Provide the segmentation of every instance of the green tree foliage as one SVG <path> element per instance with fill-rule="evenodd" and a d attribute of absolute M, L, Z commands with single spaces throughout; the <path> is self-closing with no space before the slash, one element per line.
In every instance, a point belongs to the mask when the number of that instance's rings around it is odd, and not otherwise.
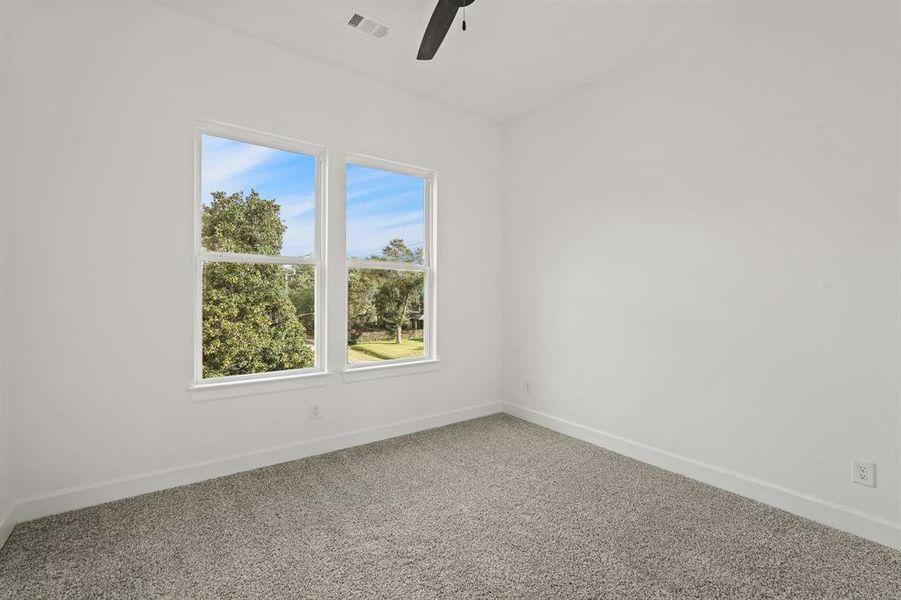
<path fill-rule="evenodd" d="M 314 364 L 313 350 L 305 344 L 306 330 L 298 315 L 291 288 L 292 281 L 298 304 L 304 304 L 302 268 L 258 264 L 207 263 L 203 275 L 203 377 L 214 377 L 309 367 Z M 285 226 L 280 217 L 280 207 L 275 200 L 263 200 L 256 191 L 246 196 L 241 192 L 229 195 L 214 191 L 212 204 L 204 207 L 201 231 L 203 245 L 207 250 L 272 255 L 277 255 L 281 248 Z"/>
<path fill-rule="evenodd" d="M 212 192 L 213 203 L 203 208 L 202 231 L 202 244 L 208 250 L 213 251 L 270 255 L 278 255 L 281 249 L 283 235 L 286 228 L 280 217 L 280 207 L 275 200 L 265 200 L 253 189 L 250 194 L 245 198 L 243 192 L 227 195 L 223 192 Z"/>
<path fill-rule="evenodd" d="M 423 257 L 423 252 L 421 247 L 414 251 L 408 248 L 402 239 L 393 239 L 383 249 L 381 256 L 373 256 L 372 259 L 396 262 L 421 262 Z"/>
<path fill-rule="evenodd" d="M 403 343 L 402 333 L 404 326 L 408 324 L 414 312 L 422 310 L 422 297 L 424 280 L 422 272 L 389 270 L 355 269 L 350 271 L 348 282 L 348 310 L 350 335 L 351 341 L 355 341 L 362 332 L 377 329 L 391 331 L 397 344 Z M 393 239 L 383 250 L 381 255 L 371 256 L 369 259 L 396 262 L 422 262 L 422 249 L 410 250 L 401 239 Z"/>
<path fill-rule="evenodd" d="M 378 314 L 387 326 L 391 327 L 395 333 L 395 340 L 397 344 L 403 343 L 402 332 L 403 327 L 410 320 L 413 310 L 419 303 L 423 285 L 423 277 L 421 272 L 393 271 L 386 271 L 375 295 L 375 303 Z"/>
<path fill-rule="evenodd" d="M 309 265 L 295 265 L 288 268 L 288 295 L 300 320 L 307 332 L 314 332 L 315 290 L 315 272 L 313 267 Z"/>
<path fill-rule="evenodd" d="M 350 341 L 356 341 L 363 332 L 374 329 L 378 327 L 378 315 L 375 308 L 374 295 L 379 281 L 378 272 L 366 269 L 349 269 L 348 274 L 348 313 L 349 335 Z"/>

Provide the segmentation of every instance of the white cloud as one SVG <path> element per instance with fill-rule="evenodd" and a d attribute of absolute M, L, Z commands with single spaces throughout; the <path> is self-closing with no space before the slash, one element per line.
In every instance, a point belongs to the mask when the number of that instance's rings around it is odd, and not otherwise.
<path fill-rule="evenodd" d="M 244 174 L 259 166 L 271 157 L 277 151 L 266 147 L 248 144 L 228 144 L 204 153 L 204 160 L 203 183 L 206 189 L 230 189 L 237 186 L 230 186 L 229 182 L 238 179 Z"/>
<path fill-rule="evenodd" d="M 297 217 L 306 215 L 314 210 L 315 206 L 313 194 L 296 194 L 276 199 L 281 207 L 280 214 L 284 220 L 289 221 Z"/>
<path fill-rule="evenodd" d="M 417 212 L 390 215 L 376 215 L 348 220 L 347 229 L 347 255 L 359 257 L 379 254 L 384 246 L 393 239 L 400 238 L 410 247 L 420 246 L 425 235 L 424 226 L 421 220 L 423 213 Z"/>
<path fill-rule="evenodd" d="M 384 189 L 387 181 L 389 186 L 392 179 L 397 177 L 396 173 L 367 168 L 364 170 L 357 168 L 350 171 L 350 175 L 347 179 L 347 188 L 346 193 L 348 199 L 353 199 L 365 194 Z M 363 185 L 366 184 L 372 184 L 372 182 L 380 182 L 374 185 Z"/>

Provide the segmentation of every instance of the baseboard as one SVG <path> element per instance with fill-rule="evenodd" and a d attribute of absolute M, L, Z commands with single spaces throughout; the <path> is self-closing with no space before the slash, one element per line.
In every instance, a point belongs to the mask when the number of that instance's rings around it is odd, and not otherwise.
<path fill-rule="evenodd" d="M 5 508 L 0 514 L 0 550 L 2 548 L 9 537 L 15 525 L 14 517 L 13 513 L 14 505 Z"/>
<path fill-rule="evenodd" d="M 488 403 L 390 424 L 237 455 L 80 487 L 58 490 L 47 494 L 19 500 L 0 516 L 0 548 L 5 542 L 16 523 L 85 507 L 227 475 L 404 435 L 496 413 L 501 411 L 581 440 L 600 446 L 641 461 L 697 480 L 891 547 L 901 550 L 901 525 L 863 512 L 800 492 L 676 454 L 515 404 Z"/>
<path fill-rule="evenodd" d="M 691 478 L 809 519 L 897 549 L 901 550 L 901 524 L 897 523 L 791 489 L 679 455 L 516 404 L 504 403 L 504 412 L 547 428 L 635 459 Z"/>
<path fill-rule="evenodd" d="M 330 452 L 412 433 L 501 412 L 503 405 L 499 402 L 473 406 L 423 417 L 399 421 L 387 425 L 344 433 L 193 464 L 75 488 L 63 489 L 39 496 L 17 500 L 11 515 L 5 520 L 10 530 L 14 524 L 46 516 L 197 482 L 262 467 Z"/>

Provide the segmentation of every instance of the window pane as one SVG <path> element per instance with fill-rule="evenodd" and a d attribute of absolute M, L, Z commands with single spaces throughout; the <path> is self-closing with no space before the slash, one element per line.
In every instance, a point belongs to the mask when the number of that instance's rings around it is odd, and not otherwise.
<path fill-rule="evenodd" d="M 203 378 L 209 378 L 313 367 L 315 363 L 314 344 L 315 269 L 309 265 L 284 265 L 205 263 L 203 272 L 202 341 Z"/>
<path fill-rule="evenodd" d="M 425 195 L 425 179 L 352 164 L 348 164 L 346 170 L 346 198 L 347 258 L 363 258 L 421 263 L 425 236 L 424 217 Z"/>
<path fill-rule="evenodd" d="M 315 242 L 316 159 L 311 156 L 208 135 L 202 135 L 201 196 L 203 206 L 202 223 L 202 244 L 205 249 L 213 251 L 292 256 L 312 256 Z"/>
<path fill-rule="evenodd" d="M 356 363 L 407 358 L 416 358 L 425 356 L 423 341 L 424 313 L 424 273 L 417 271 L 402 271 L 382 269 L 348 269 L 348 363 Z"/>

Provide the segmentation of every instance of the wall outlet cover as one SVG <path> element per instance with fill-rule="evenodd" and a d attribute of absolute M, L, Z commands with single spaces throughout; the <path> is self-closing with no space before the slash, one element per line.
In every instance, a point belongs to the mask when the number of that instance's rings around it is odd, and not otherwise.
<path fill-rule="evenodd" d="M 857 459 L 852 460 L 853 466 L 853 482 L 862 485 L 870 487 L 876 487 L 876 465 L 874 462 Z"/>

